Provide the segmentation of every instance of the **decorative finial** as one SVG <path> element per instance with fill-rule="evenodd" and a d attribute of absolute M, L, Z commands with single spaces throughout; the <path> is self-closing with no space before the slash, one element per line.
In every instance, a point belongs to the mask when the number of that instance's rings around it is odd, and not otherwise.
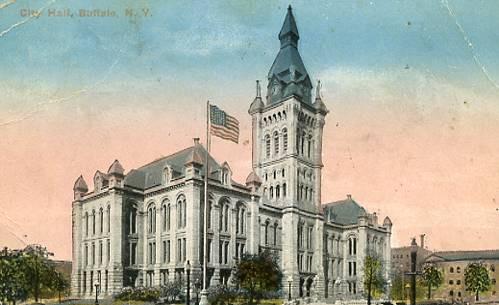
<path fill-rule="evenodd" d="M 260 81 L 258 80 L 256 80 L 256 97 L 261 97 L 261 90 Z"/>
<path fill-rule="evenodd" d="M 320 90 L 321 92 L 321 84 L 320 80 L 317 81 L 316 92 L 316 99 L 320 99 L 321 97 Z"/>

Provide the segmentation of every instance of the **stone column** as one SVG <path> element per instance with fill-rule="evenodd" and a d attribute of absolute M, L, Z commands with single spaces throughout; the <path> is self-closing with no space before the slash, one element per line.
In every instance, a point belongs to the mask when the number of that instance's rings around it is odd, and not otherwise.
<path fill-rule="evenodd" d="M 71 295 L 77 297 L 81 296 L 81 269 L 83 268 L 82 255 L 82 231 L 81 233 L 83 227 L 82 222 L 82 206 L 81 201 L 77 200 L 72 203 L 72 261 L 71 286 Z"/>
<path fill-rule="evenodd" d="M 123 212 L 124 200 L 121 190 L 113 189 L 109 191 L 111 210 L 111 215 L 110 219 L 111 223 L 110 232 L 110 239 L 111 253 L 110 251 L 109 290 L 110 293 L 116 293 L 120 291 L 123 286 L 123 265 L 122 263 L 123 255 L 122 251 L 124 242 L 123 225 Z"/>

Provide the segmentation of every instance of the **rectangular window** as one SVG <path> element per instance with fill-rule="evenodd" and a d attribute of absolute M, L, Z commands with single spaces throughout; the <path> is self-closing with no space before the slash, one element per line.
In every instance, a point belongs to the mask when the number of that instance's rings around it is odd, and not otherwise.
<path fill-rule="evenodd" d="M 170 240 L 168 240 L 167 243 L 167 262 L 169 263 L 171 260 L 171 253 L 170 255 L 171 251 L 170 253 L 171 245 Z"/>
<path fill-rule="evenodd" d="M 87 266 L 88 266 L 88 245 L 85 245 L 84 258 L 84 265 Z"/>
<path fill-rule="evenodd" d="M 182 259 L 183 257 L 182 261 L 186 261 L 186 238 L 184 238 L 183 240 L 182 255 Z"/>
<path fill-rule="evenodd" d="M 181 250 L 182 252 L 182 241 L 183 240 L 179 239 L 177 241 L 177 260 L 179 263 L 182 259 Z"/>
<path fill-rule="evenodd" d="M 222 261 L 223 257 L 223 243 L 221 240 L 219 243 L 219 263 L 222 264 L 223 260 Z"/>
<path fill-rule="evenodd" d="M 99 264 L 102 264 L 103 260 L 103 242 L 101 241 L 99 241 Z"/>
<path fill-rule="evenodd" d="M 166 262 L 166 241 L 163 241 L 162 244 L 162 262 Z"/>
<path fill-rule="evenodd" d="M 137 243 L 131 243 L 130 246 L 130 265 L 135 265 L 136 263 Z"/>
<path fill-rule="evenodd" d="M 111 252 L 110 244 L 110 240 L 108 238 L 107 243 L 107 260 L 108 264 L 110 262 Z"/>
<path fill-rule="evenodd" d="M 211 262 L 212 244 L 212 240 L 210 239 L 208 239 L 207 248 L 207 261 L 208 263 Z"/>
<path fill-rule="evenodd" d="M 224 264 L 228 264 L 228 258 L 229 254 L 228 256 L 229 243 L 227 241 L 224 246 Z"/>
<path fill-rule="evenodd" d="M 87 276 L 86 272 L 83 272 L 83 278 L 82 289 L 85 294 L 86 290 L 86 285 L 87 279 L 86 274 Z"/>
<path fill-rule="evenodd" d="M 95 245 L 96 244 L 92 243 L 92 265 L 94 265 L 96 263 L 95 258 Z"/>

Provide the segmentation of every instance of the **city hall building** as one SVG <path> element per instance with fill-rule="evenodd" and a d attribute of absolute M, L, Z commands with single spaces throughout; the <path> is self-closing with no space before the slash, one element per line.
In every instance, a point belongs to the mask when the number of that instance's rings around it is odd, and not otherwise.
<path fill-rule="evenodd" d="M 387 216 L 381 223 L 375 213 L 369 213 L 349 195 L 344 199 L 329 203 L 321 203 L 321 185 L 323 128 L 329 111 L 321 97 L 319 83 L 314 96 L 311 80 L 298 51 L 299 33 L 290 7 L 279 35 L 280 49 L 268 75 L 266 96 L 262 96 L 259 83 L 253 103 L 248 103 L 252 126 L 252 170 L 244 183 L 234 182 L 229 164 L 215 160 L 210 156 L 206 165 L 205 148 L 196 138 L 192 146 L 127 172 L 116 159 L 106 172 L 97 171 L 93 178 L 93 190 L 89 189 L 82 175 L 75 181 L 72 208 L 73 259 L 72 280 L 72 293 L 74 297 L 89 298 L 95 295 L 95 283 L 99 284 L 100 297 L 109 296 L 128 286 L 156 287 L 184 277 L 186 261 L 190 263 L 192 280 L 201 279 L 203 258 L 206 254 L 208 282 L 210 286 L 230 283 L 232 268 L 243 254 L 268 250 L 276 255 L 283 273 L 283 295 L 287 295 L 290 281 L 292 298 L 305 297 L 350 299 L 363 297 L 363 260 L 367 254 L 377 255 L 382 262 L 384 276 L 389 276 L 392 223 Z M 209 183 L 208 216 L 204 220 L 204 178 L 207 174 Z M 207 253 L 203 253 L 204 222 L 207 226 Z"/>

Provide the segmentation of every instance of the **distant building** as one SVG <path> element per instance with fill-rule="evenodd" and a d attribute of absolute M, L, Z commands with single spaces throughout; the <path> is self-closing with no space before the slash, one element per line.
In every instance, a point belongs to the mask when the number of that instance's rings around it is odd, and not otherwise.
<path fill-rule="evenodd" d="M 403 274 L 411 271 L 411 246 L 406 246 L 404 247 L 397 247 L 391 249 L 392 274 Z M 416 270 L 420 271 L 423 263 L 424 263 L 426 258 L 433 252 L 425 248 L 425 236 L 423 233 L 420 237 L 420 242 L 417 248 L 417 255 Z"/>
<path fill-rule="evenodd" d="M 480 295 L 480 300 L 499 300 L 498 292 L 499 288 L 497 281 L 499 277 L 499 250 L 486 250 L 482 251 L 448 251 L 436 252 L 428 256 L 425 262 L 435 264 L 442 271 L 444 280 L 442 284 L 433 294 L 435 299 L 456 300 L 470 301 L 474 300 L 474 294 L 466 291 L 464 276 L 465 270 L 468 264 L 475 262 L 482 262 L 488 270 L 492 285 L 489 291 Z"/>
<path fill-rule="evenodd" d="M 96 281 L 100 288 L 101 297 L 111 296 L 127 286 L 157 287 L 184 276 L 186 262 L 190 262 L 193 280 L 201 278 L 203 257 L 208 258 L 207 271 L 209 285 L 227 284 L 236 261 L 245 253 L 255 254 L 267 249 L 276 255 L 284 274 L 282 286 L 286 295 L 289 279 L 293 298 L 305 297 L 354 299 L 363 297 L 363 263 L 367 254 L 375 253 L 382 262 L 384 277 L 389 277 L 392 221 L 387 217 L 380 223 L 375 213 L 370 214 L 349 195 L 343 200 L 322 205 L 321 198 L 322 145 L 324 124 L 328 111 L 320 95 L 319 84 L 313 99 L 311 78 L 306 70 L 298 50 L 299 33 L 290 7 L 279 35 L 280 50 L 268 74 L 267 95 L 263 97 L 258 83 L 255 97 L 249 108 L 252 125 L 252 169 L 244 184 L 233 180 L 231 167 L 225 162 L 220 163 L 210 156 L 206 162 L 206 151 L 196 138 L 192 146 L 127 172 L 117 160 L 104 172 L 96 171 L 93 180 L 93 190 L 89 189 L 82 175 L 75 182 L 72 209 L 73 266 L 72 275 L 72 295 L 83 298 L 93 298 Z M 204 217 L 204 176 L 209 178 L 208 211 L 206 221 L 208 241 L 207 253 L 203 253 Z"/>

